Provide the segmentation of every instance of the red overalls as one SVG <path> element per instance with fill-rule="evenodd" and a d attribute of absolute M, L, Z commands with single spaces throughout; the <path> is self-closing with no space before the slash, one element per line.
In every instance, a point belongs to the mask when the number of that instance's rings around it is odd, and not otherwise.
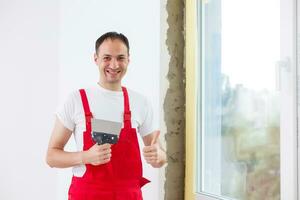
<path fill-rule="evenodd" d="M 150 181 L 142 177 L 142 166 L 139 146 L 135 129 L 131 127 L 131 113 L 129 103 L 128 94 L 126 88 L 122 87 L 124 99 L 124 126 L 121 131 L 118 142 L 111 147 L 112 155 L 110 162 L 101 165 L 95 166 L 88 164 L 86 166 L 86 173 L 81 177 L 77 177 L 73 176 L 71 185 L 69 191 L 69 200 L 142 200 L 141 187 Z M 85 90 L 81 89 L 80 92 L 82 102 L 85 114 L 86 126 L 86 130 L 83 134 L 83 141 L 84 145 L 82 149 L 87 150 L 96 143 L 92 142 L 91 133 L 91 122 L 92 114 L 90 111 L 89 104 L 86 95 Z"/>

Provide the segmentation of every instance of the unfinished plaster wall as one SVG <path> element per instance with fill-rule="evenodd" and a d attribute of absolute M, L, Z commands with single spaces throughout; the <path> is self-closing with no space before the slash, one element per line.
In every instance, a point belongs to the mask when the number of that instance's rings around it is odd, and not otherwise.
<path fill-rule="evenodd" d="M 166 17 L 167 27 L 165 27 L 166 33 L 163 34 L 162 38 L 167 38 L 161 42 L 164 47 L 165 45 L 166 51 L 168 56 L 164 56 L 167 60 L 161 62 L 163 68 L 167 68 L 166 73 L 162 78 L 163 92 L 163 120 L 165 128 L 165 138 L 168 160 L 168 164 L 165 170 L 165 183 L 164 200 L 184 200 L 185 154 L 185 80 L 184 57 L 184 0 L 165 0 L 165 7 L 163 8 L 167 14 Z M 164 50 L 162 47 L 162 54 Z"/>

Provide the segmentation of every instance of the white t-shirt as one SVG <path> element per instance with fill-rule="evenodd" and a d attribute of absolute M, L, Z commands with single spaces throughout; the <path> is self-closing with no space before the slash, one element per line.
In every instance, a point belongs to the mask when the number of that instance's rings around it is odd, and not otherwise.
<path fill-rule="evenodd" d="M 89 88 L 85 89 L 89 104 L 89 106 L 94 118 L 118 122 L 123 122 L 124 104 L 123 92 L 108 90 L 96 85 Z M 77 90 L 72 92 L 64 103 L 57 108 L 56 115 L 64 126 L 73 132 L 78 152 L 83 150 L 83 133 L 86 129 L 85 118 L 84 111 L 79 91 Z M 155 129 L 153 121 L 153 112 L 152 107 L 145 97 L 129 89 L 128 90 L 129 102 L 130 106 L 132 127 L 137 129 L 137 131 L 142 137 L 154 131 Z M 73 174 L 78 177 L 82 177 L 86 170 L 85 165 L 81 165 L 73 167 Z"/>

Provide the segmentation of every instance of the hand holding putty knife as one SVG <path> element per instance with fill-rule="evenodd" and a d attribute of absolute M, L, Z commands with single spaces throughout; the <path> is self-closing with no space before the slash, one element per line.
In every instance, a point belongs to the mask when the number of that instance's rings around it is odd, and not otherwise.
<path fill-rule="evenodd" d="M 120 132 L 122 127 L 122 123 L 118 122 L 109 121 L 98 119 L 92 118 L 91 121 L 92 129 L 91 133 L 92 139 L 96 144 L 92 146 L 89 150 L 83 152 L 82 154 L 82 158 L 83 164 L 88 164 L 97 165 L 104 164 L 109 162 L 111 158 L 111 145 L 117 143 L 119 138 Z"/>

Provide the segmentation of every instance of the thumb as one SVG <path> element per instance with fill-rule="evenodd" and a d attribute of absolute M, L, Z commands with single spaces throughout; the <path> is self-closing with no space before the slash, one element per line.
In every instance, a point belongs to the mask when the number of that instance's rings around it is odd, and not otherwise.
<path fill-rule="evenodd" d="M 160 131 L 158 130 L 153 132 L 154 136 L 151 142 L 151 146 L 156 143 L 157 143 L 160 133 Z"/>

